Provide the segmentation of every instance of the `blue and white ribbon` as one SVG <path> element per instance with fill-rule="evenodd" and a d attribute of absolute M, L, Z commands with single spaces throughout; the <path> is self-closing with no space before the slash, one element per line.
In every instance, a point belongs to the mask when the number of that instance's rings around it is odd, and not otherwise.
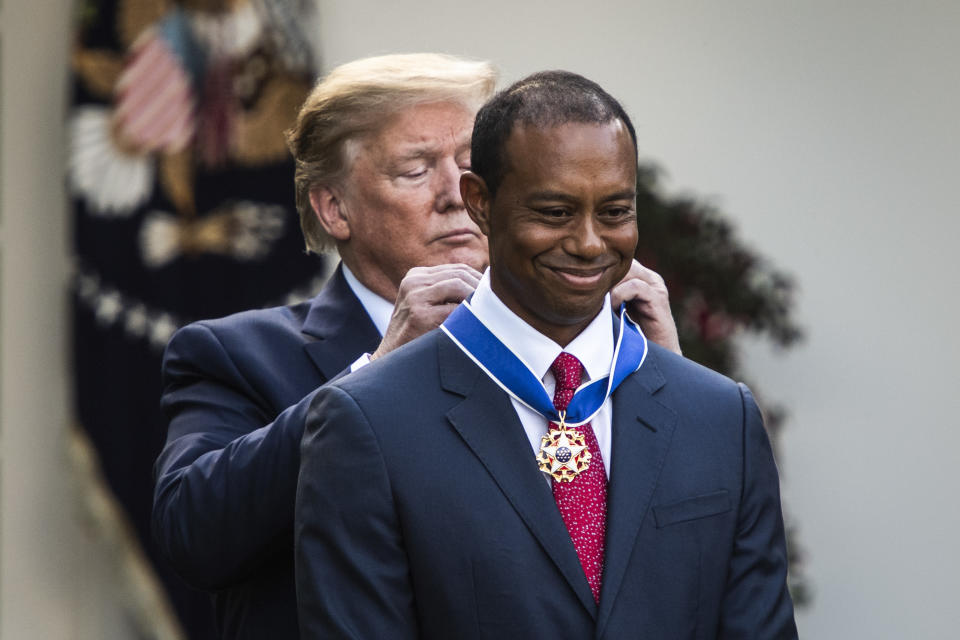
<path fill-rule="evenodd" d="M 461 303 L 440 327 L 463 352 L 469 357 L 499 386 L 512 397 L 553 422 L 560 422 L 561 418 L 541 380 L 524 362 L 496 337 L 473 312 L 468 301 Z M 615 337 L 615 346 L 609 375 L 583 384 L 576 391 L 563 416 L 566 425 L 572 427 L 589 422 L 602 407 L 606 400 L 626 377 L 641 366 L 647 354 L 647 341 L 641 330 L 626 314 L 625 305 L 621 305 L 619 328 Z"/>

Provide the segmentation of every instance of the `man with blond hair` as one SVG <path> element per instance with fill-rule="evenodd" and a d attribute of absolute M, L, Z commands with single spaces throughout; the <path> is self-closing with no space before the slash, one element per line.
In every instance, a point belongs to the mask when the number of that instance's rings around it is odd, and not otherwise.
<path fill-rule="evenodd" d="M 459 178 L 470 166 L 470 135 L 476 110 L 492 93 L 497 75 L 491 64 L 435 54 L 408 54 L 369 58 L 342 65 L 323 78 L 307 99 L 287 140 L 296 161 L 296 199 L 308 250 L 318 253 L 336 248 L 342 261 L 318 296 L 299 305 L 246 312 L 185 327 L 172 338 L 164 358 L 162 407 L 168 426 L 167 443 L 157 462 L 153 518 L 155 534 L 174 567 L 190 584 L 212 592 L 221 634 L 224 638 L 299 638 L 293 574 L 293 515 L 303 423 L 316 389 L 439 325 L 456 305 L 473 292 L 487 263 L 487 240 L 467 214 L 459 192 Z M 659 277 L 637 264 L 620 291 L 652 338 L 678 350 L 665 290 Z"/>

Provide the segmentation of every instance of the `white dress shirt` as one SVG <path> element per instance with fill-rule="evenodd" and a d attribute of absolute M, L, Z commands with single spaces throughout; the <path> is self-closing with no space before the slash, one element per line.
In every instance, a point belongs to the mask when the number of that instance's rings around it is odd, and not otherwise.
<path fill-rule="evenodd" d="M 386 331 L 393 312 L 394 304 L 375 293 L 361 283 L 347 266 L 341 262 L 344 276 L 350 288 L 359 300 L 382 337 Z"/>
<path fill-rule="evenodd" d="M 488 268 L 469 303 L 476 317 L 541 379 L 548 394 L 552 399 L 556 382 L 549 368 L 558 355 L 564 351 L 577 357 L 583 365 L 587 376 L 585 382 L 609 375 L 614 350 L 613 327 L 609 295 L 605 297 L 603 307 L 595 319 L 566 347 L 562 347 L 533 328 L 509 309 L 491 289 Z M 612 400 L 608 397 L 599 411 L 590 422 L 597 439 L 608 480 L 610 475 L 612 435 L 611 430 Z M 531 465 L 541 445 L 541 437 L 547 433 L 548 420 L 511 396 L 512 403 L 524 428 L 532 449 Z"/>
<path fill-rule="evenodd" d="M 345 263 L 341 263 L 343 273 L 349 287 L 357 297 L 381 336 L 384 336 L 390 321 L 394 307 L 392 303 L 372 291 L 360 282 Z M 370 359 L 370 353 L 364 353 L 350 365 L 350 371 L 353 372 L 369 363 Z"/>

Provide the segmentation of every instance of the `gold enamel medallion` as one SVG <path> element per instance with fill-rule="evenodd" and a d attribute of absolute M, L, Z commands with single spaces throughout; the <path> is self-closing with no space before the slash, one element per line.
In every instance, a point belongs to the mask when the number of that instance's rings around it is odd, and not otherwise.
<path fill-rule="evenodd" d="M 566 427 L 564 420 L 564 413 L 561 412 L 559 425 L 550 429 L 546 435 L 542 436 L 540 449 L 537 455 L 537 460 L 540 470 L 549 474 L 558 482 L 570 482 L 580 473 L 586 470 L 589 466 L 592 456 L 586 444 L 584 436 L 577 430 Z"/>

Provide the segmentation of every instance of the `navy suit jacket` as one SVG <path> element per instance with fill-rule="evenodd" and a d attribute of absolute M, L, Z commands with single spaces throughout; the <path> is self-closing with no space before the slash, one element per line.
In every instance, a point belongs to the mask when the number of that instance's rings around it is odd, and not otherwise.
<path fill-rule="evenodd" d="M 296 509 L 296 576 L 302 636 L 313 639 L 575 639 L 796 638 L 792 605 L 786 584 L 787 563 L 776 467 L 758 408 L 747 388 L 652 344 L 645 364 L 622 383 L 613 396 L 612 442 L 605 563 L 601 600 L 595 603 L 567 531 L 509 398 L 440 331 L 434 331 L 351 375 L 328 384 L 313 398 L 304 435 Z"/>
<path fill-rule="evenodd" d="M 299 305 L 239 313 L 223 319 L 193 323 L 174 334 L 164 356 L 162 409 L 168 426 L 167 442 L 155 466 L 156 480 L 153 511 L 154 535 L 173 566 L 190 585 L 212 592 L 222 638 L 298 638 L 293 569 L 293 519 L 300 444 L 305 416 L 314 390 L 346 369 L 361 353 L 374 351 L 381 337 L 338 269 L 322 292 L 312 300 Z"/>

